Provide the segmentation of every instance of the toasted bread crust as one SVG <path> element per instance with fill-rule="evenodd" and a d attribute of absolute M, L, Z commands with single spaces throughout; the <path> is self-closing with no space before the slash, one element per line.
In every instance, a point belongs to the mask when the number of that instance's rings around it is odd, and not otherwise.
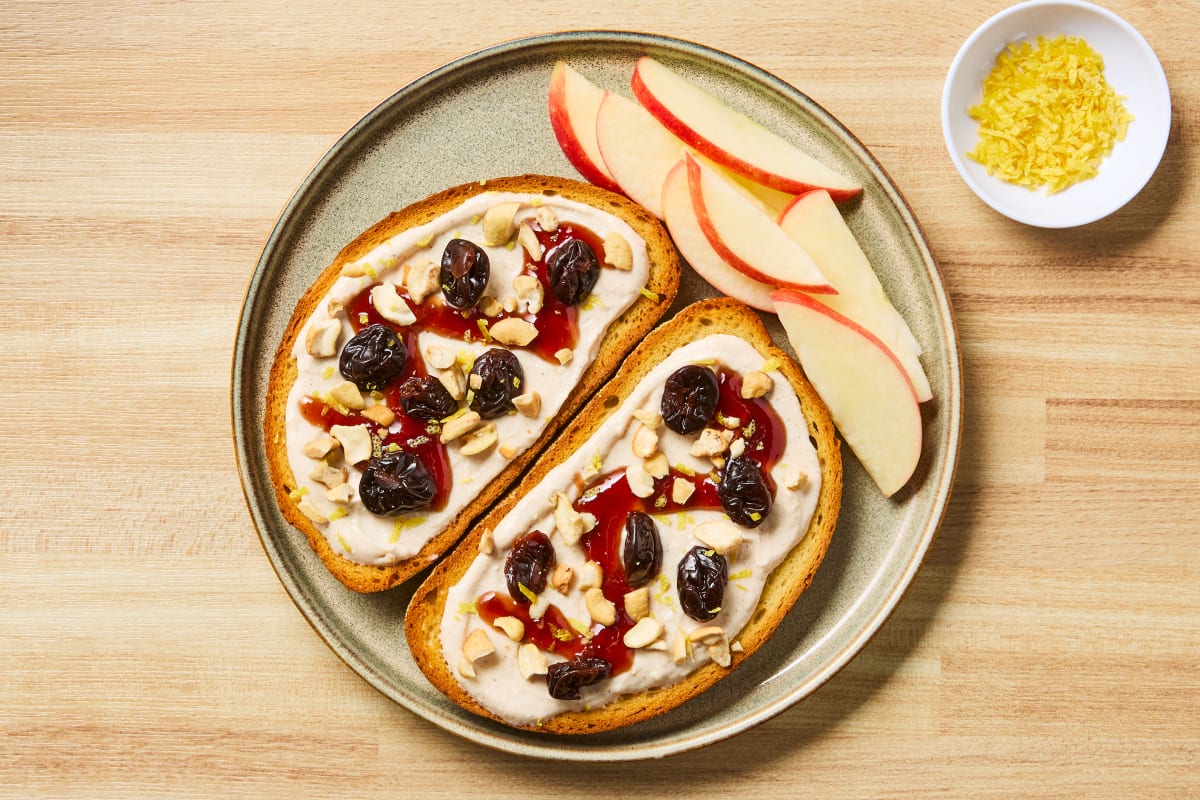
<path fill-rule="evenodd" d="M 645 335 L 672 304 L 679 285 L 680 265 L 674 246 L 662 225 L 648 212 L 623 197 L 588 184 L 552 176 L 522 175 L 491 179 L 450 188 L 389 215 L 346 245 L 299 300 L 276 352 L 269 380 L 264 428 L 267 459 L 279 508 L 288 522 L 305 534 L 309 543 L 332 573 L 346 586 L 358 592 L 379 592 L 401 583 L 433 562 L 460 538 L 472 520 L 489 507 L 513 483 Z M 534 444 L 517 457 L 414 556 L 384 567 L 353 562 L 334 551 L 321 531 L 301 513 L 289 495 L 297 486 L 286 451 L 286 404 L 297 375 L 297 363 L 291 352 L 303 326 L 340 275 L 343 266 L 359 259 L 401 231 L 432 221 L 474 196 L 489 191 L 554 194 L 599 208 L 624 220 L 646 241 L 650 265 L 647 289 L 659 299 L 642 296 L 608 328 L 597 355 L 563 405 Z"/>
<path fill-rule="evenodd" d="M 685 343 L 716 333 L 732 333 L 750 342 L 763 357 L 779 360 L 779 371 L 795 390 L 821 465 L 822 483 L 814 513 L 806 534 L 768 578 L 754 615 L 738 635 L 744 651 L 734 653 L 732 669 L 754 653 L 770 636 L 811 581 L 826 552 L 836 525 L 842 492 L 842 467 L 839 441 L 827 409 L 794 361 L 772 343 L 766 328 L 750 308 L 728 298 L 696 302 L 656 329 L 627 359 L 617 375 L 596 394 L 514 489 L 507 494 L 417 589 L 406 614 L 406 634 L 411 652 L 421 669 L 437 688 L 459 705 L 479 715 L 511 724 L 489 712 L 462 688 L 442 655 L 440 628 L 448 592 L 461 579 L 476 556 L 483 532 L 492 530 L 523 496 L 541 481 L 549 471 L 582 445 L 653 367 Z M 702 665 L 677 684 L 662 689 L 625 696 L 599 709 L 565 712 L 525 729 L 551 733 L 579 734 L 605 731 L 657 716 L 696 696 L 730 672 L 712 662 Z"/>

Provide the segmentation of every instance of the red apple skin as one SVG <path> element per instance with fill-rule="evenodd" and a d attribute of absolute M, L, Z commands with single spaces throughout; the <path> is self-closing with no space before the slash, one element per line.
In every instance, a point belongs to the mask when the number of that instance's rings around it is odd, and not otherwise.
<path fill-rule="evenodd" d="M 774 314 L 774 306 L 770 296 L 776 287 L 756 281 L 730 266 L 711 247 L 706 236 L 700 228 L 691 197 L 688 181 L 686 164 L 681 160 L 669 173 L 663 188 L 663 218 L 682 256 L 702 278 L 720 292 L 764 312 Z"/>
<path fill-rule="evenodd" d="M 882 350 L 902 375 L 912 397 L 914 404 L 920 405 L 917 393 L 906 371 L 889 347 L 873 334 L 854 321 L 827 306 L 816 299 L 804 293 L 784 288 L 772 293 L 771 298 L 774 303 L 788 303 L 805 306 L 822 314 L 852 329 L 870 341 Z"/>
<path fill-rule="evenodd" d="M 702 177 L 699 164 L 689 155 L 685 154 L 684 159 L 687 166 L 690 188 L 697 218 L 704 233 L 710 244 L 720 257 L 732 267 L 755 281 L 779 287 L 817 294 L 837 294 L 836 289 L 828 283 L 822 285 L 800 284 L 780 280 L 777 276 L 766 275 L 731 251 L 718 234 L 716 227 L 704 203 L 701 185 Z"/>
<path fill-rule="evenodd" d="M 922 447 L 923 427 L 920 421 L 920 406 L 917 394 L 909 376 L 892 351 L 876 337 L 853 321 L 810 296 L 790 290 L 781 290 L 773 293 L 771 297 L 777 308 L 788 305 L 802 306 L 848 328 L 861 336 L 880 350 L 892 364 L 907 390 L 911 401 L 911 410 L 916 416 L 914 432 L 912 460 L 904 466 L 907 474 L 904 480 L 885 487 L 873 473 L 867 464 L 863 463 L 886 497 L 890 497 L 910 481 L 918 463 Z M 847 443 L 853 449 L 853 443 L 847 439 Z M 835 424 L 838 419 L 835 412 Z"/>
<path fill-rule="evenodd" d="M 602 166 L 598 165 L 587 155 L 574 126 L 579 125 L 588 125 L 592 131 L 595 127 L 595 113 L 586 118 L 571 119 L 567 95 L 567 72 L 565 63 L 559 62 L 552 73 L 548 96 L 549 116 L 553 131 L 560 148 L 568 160 L 585 179 L 593 184 L 617 193 L 621 193 L 620 187 L 615 183 Z"/>
<path fill-rule="evenodd" d="M 862 191 L 861 187 L 853 189 L 843 189 L 815 186 L 772 173 L 735 156 L 710 142 L 676 116 L 656 98 L 646 85 L 635 67 L 631 82 L 632 91 L 641 104 L 679 139 L 714 162 L 757 183 L 791 194 L 796 194 L 823 188 L 827 190 L 835 201 L 842 202 L 853 199 Z"/>

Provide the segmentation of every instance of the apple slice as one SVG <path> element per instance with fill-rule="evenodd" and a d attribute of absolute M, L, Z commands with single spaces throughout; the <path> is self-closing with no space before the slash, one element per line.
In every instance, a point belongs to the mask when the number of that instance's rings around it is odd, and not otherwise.
<path fill-rule="evenodd" d="M 828 193 L 821 189 L 798 196 L 779 216 L 779 226 L 805 249 L 838 293 L 818 298 L 826 305 L 858 323 L 882 341 L 897 357 L 914 385 L 919 402 L 925 402 L 932 397 L 930 385 L 919 360 L 921 348 L 908 325 L 889 300 L 871 264 Z"/>
<path fill-rule="evenodd" d="M 550 121 L 557 141 L 565 156 L 586 180 L 603 188 L 618 192 L 621 190 L 605 166 L 596 139 L 596 119 L 600 104 L 606 92 L 564 62 L 560 61 L 555 64 L 551 77 L 548 100 Z"/>
<path fill-rule="evenodd" d="M 778 135 L 731 108 L 719 99 L 653 59 L 643 56 L 637 63 L 631 82 L 634 95 L 653 116 L 688 145 L 730 170 L 765 186 L 793 194 L 816 188 L 825 188 L 837 201 L 850 199 L 861 191 L 861 186 L 805 153 Z"/>
<path fill-rule="evenodd" d="M 609 172 L 623 193 L 661 219 L 662 215 L 661 202 L 662 188 L 667 174 L 679 160 L 685 145 L 634 101 L 610 92 L 605 95 L 598 110 L 596 124 L 596 137 L 603 160 Z"/>
<path fill-rule="evenodd" d="M 663 186 L 662 199 L 663 219 L 680 253 L 696 272 L 718 291 L 763 311 L 774 313 L 774 306 L 770 296 L 775 288 L 752 279 L 727 264 L 712 247 L 701 228 L 695 212 L 689 187 L 686 163 L 681 160 L 668 174 Z"/>
<path fill-rule="evenodd" d="M 822 274 L 808 254 L 779 227 L 761 204 L 746 196 L 745 191 L 715 170 L 685 152 L 684 157 L 693 205 L 702 231 L 717 254 L 731 266 L 756 281 L 778 287 L 784 287 L 822 294 L 833 294 L 837 291 Z"/>
<path fill-rule="evenodd" d="M 900 362 L 882 342 L 853 321 L 804 293 L 782 290 L 772 294 L 777 314 L 808 378 L 826 404 L 842 436 L 885 496 L 891 496 L 908 482 L 918 463 L 922 445 L 922 421 L 915 390 Z"/>

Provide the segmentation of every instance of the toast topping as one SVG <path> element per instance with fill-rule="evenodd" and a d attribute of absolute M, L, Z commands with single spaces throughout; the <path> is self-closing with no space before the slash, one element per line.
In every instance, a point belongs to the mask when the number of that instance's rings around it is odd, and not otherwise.
<path fill-rule="evenodd" d="M 708 661 L 726 669 L 734 664 L 731 641 L 750 617 L 766 578 L 806 530 L 820 483 L 776 496 L 776 488 L 802 464 L 806 474 L 820 475 L 796 397 L 787 383 L 776 384 L 769 396 L 744 397 L 744 377 L 763 362 L 756 351 L 731 353 L 702 339 L 653 369 L 659 383 L 645 379 L 594 433 L 528 493 L 495 529 L 497 551 L 518 554 L 538 529 L 560 531 L 538 559 L 549 578 L 527 598 L 528 584 L 497 582 L 485 558 L 474 563 L 446 601 L 475 602 L 479 617 L 452 624 L 443 618 L 443 640 L 452 643 L 476 625 L 494 625 L 501 616 L 519 616 L 525 628 L 521 647 L 535 646 L 548 661 L 545 690 L 540 700 L 533 688 L 470 686 L 469 691 L 488 708 L 506 719 L 533 721 L 585 702 L 590 708 L 631 691 L 670 684 Z M 683 369 L 699 374 L 700 398 L 702 425 L 682 435 L 658 421 L 676 409 L 660 403 L 665 379 Z M 608 468 L 587 478 L 590 455 L 603 451 Z M 659 437 L 654 448 L 655 475 L 647 471 L 648 432 Z M 575 517 L 596 519 L 590 530 L 581 531 Z M 710 401 L 706 374 L 718 388 Z M 721 467 L 712 465 L 716 453 L 723 456 Z M 539 497 L 545 498 L 540 509 L 530 505 Z M 695 406 L 695 397 L 684 391 L 685 400 Z M 696 364 L 698 352 L 710 363 Z"/>
<path fill-rule="evenodd" d="M 327 488 L 310 476 L 313 458 L 347 470 L 350 496 L 336 519 L 322 512 L 315 517 L 334 550 L 357 562 L 383 564 L 410 557 L 447 524 L 496 475 L 537 440 L 594 359 L 608 326 L 640 298 L 639 291 L 649 273 L 645 244 L 624 220 L 599 208 L 554 195 L 484 192 L 436 219 L 400 233 L 344 266 L 325 296 L 316 301 L 291 350 L 298 372 L 286 407 L 288 460 L 298 485 L 323 494 Z M 375 519 L 356 490 L 370 459 L 402 450 L 419 458 L 437 487 L 427 506 L 410 512 L 423 520 L 402 538 L 393 536 L 393 519 Z M 633 246 L 633 274 L 607 270 L 589 285 L 586 253 L 603 264 L 605 237 L 615 232 Z M 437 415 L 422 415 L 406 405 L 400 385 L 417 379 L 408 388 L 421 394 L 415 406 L 441 409 Z M 576 287 L 572 305 L 554 293 L 554 283 Z M 453 416 L 465 407 L 483 420 Z M 337 427 L 343 436 L 318 436 Z"/>

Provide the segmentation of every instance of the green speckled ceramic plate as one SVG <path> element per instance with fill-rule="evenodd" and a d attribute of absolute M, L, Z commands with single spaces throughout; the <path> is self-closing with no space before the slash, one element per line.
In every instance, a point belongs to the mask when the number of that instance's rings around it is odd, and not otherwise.
<path fill-rule="evenodd" d="M 278 220 L 250 282 L 238 332 L 233 363 L 232 412 L 238 459 L 249 507 L 266 552 L 284 586 L 315 630 L 347 664 L 386 696 L 444 729 L 499 750 L 547 758 L 600 761 L 658 757 L 722 740 L 786 710 L 817 689 L 858 652 L 889 615 L 916 572 L 946 508 L 957 460 L 961 414 L 959 358 L 949 303 L 934 262 L 913 214 L 880 165 L 846 129 L 804 94 L 750 64 L 699 45 L 651 35 L 608 32 L 571 32 L 505 43 L 460 59 L 414 81 L 376 108 L 338 141 L 300 186 Z M 771 641 L 734 673 L 705 694 L 664 716 L 620 731 L 583 737 L 551 737 L 508 729 L 461 711 L 428 684 L 407 650 L 401 623 L 411 586 L 365 597 L 348 591 L 326 571 L 300 534 L 287 524 L 274 504 L 261 433 L 265 391 L 273 354 L 297 299 L 344 244 L 389 212 L 450 185 L 496 176 L 533 172 L 579 177 L 557 147 L 546 112 L 547 87 L 554 61 L 562 58 L 603 86 L 629 95 L 628 82 L 636 59 L 643 54 L 660 59 L 865 185 L 864 197 L 846 208 L 847 220 L 880 272 L 884 286 L 919 338 L 935 399 L 924 406 L 926 438 L 918 475 L 899 497 L 885 500 L 847 450 L 843 512 L 830 550 L 814 581 Z M 680 304 L 712 294 L 711 288 L 689 273 L 680 292 Z"/>

